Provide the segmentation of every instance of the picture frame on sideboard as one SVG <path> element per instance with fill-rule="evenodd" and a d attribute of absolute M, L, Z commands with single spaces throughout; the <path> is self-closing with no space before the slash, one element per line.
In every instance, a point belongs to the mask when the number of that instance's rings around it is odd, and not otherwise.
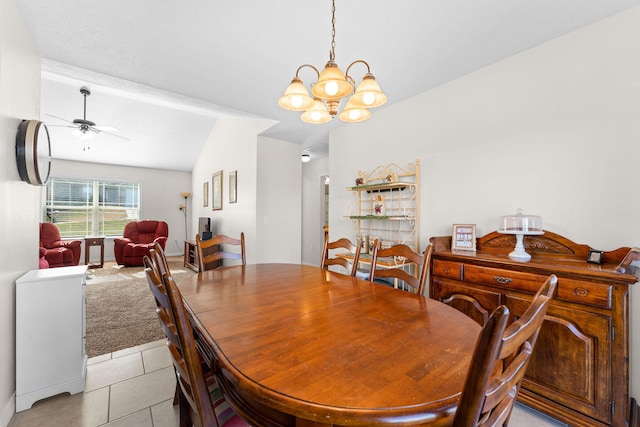
<path fill-rule="evenodd" d="M 476 251 L 476 233 L 475 224 L 453 224 L 452 229 L 452 233 L 451 250 Z"/>

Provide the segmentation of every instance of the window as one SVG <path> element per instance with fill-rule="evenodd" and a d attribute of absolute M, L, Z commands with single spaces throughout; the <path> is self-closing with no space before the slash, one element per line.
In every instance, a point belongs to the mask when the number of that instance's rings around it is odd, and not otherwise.
<path fill-rule="evenodd" d="M 99 236 L 97 235 L 113 236 L 122 235 L 125 224 L 130 221 L 139 220 L 140 215 L 139 202 L 139 184 L 119 182 L 56 178 L 52 178 L 47 182 L 44 194 L 43 211 L 43 222 L 51 222 L 57 224 L 62 237 Z"/>

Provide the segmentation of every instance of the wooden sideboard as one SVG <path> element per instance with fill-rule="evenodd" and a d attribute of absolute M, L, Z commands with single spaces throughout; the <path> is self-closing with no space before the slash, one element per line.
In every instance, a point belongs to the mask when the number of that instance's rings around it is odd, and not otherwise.
<path fill-rule="evenodd" d="M 548 311 L 520 392 L 519 401 L 574 426 L 626 426 L 629 421 L 629 312 L 628 287 L 638 279 L 632 275 L 619 273 L 615 270 L 630 248 L 621 248 L 604 254 L 604 265 L 586 263 L 590 249 L 588 245 L 577 244 L 559 235 L 547 231 L 541 236 L 524 236 L 524 247 L 533 257 L 527 262 L 512 260 L 508 256 L 516 244 L 515 236 L 494 232 L 478 239 L 476 252 L 451 250 L 451 236 L 430 238 L 433 248 L 430 281 L 430 296 L 460 310 L 482 325 L 498 305 L 504 304 L 510 309 L 512 319 L 522 314 L 528 305 L 533 295 L 550 274 L 558 276 L 558 288 Z"/>

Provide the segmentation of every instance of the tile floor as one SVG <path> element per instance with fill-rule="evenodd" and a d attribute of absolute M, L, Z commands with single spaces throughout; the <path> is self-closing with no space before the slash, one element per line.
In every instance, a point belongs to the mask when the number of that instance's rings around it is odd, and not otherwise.
<path fill-rule="evenodd" d="M 63 394 L 36 402 L 31 409 L 15 414 L 7 427 L 96 427 L 100 426 L 117 427 L 175 427 L 179 425 L 177 408 L 172 405 L 173 396 L 175 389 L 175 375 L 168 352 L 163 340 L 89 359 L 84 393 L 73 395 Z M 565 425 L 526 407 L 518 404 L 514 410 L 510 423 L 510 427 L 549 427 Z"/>

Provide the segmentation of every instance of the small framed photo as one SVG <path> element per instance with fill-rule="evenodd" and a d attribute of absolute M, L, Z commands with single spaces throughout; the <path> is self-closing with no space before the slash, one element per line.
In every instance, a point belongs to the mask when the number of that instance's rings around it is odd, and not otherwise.
<path fill-rule="evenodd" d="M 234 171 L 229 173 L 229 203 L 236 203 L 237 201 L 237 171 Z"/>
<path fill-rule="evenodd" d="M 208 207 L 209 203 L 209 185 L 208 181 L 205 181 L 203 184 L 203 207 Z"/>
<path fill-rule="evenodd" d="M 457 250 L 476 251 L 476 237 L 475 224 L 453 224 L 452 231 L 452 237 L 451 250 Z"/>
<path fill-rule="evenodd" d="M 212 210 L 222 210 L 223 192 L 223 171 L 221 170 L 212 175 Z"/>
<path fill-rule="evenodd" d="M 596 250 L 589 250 L 589 252 L 587 260 L 588 263 L 599 264 L 603 264 L 604 262 L 604 251 Z"/>

